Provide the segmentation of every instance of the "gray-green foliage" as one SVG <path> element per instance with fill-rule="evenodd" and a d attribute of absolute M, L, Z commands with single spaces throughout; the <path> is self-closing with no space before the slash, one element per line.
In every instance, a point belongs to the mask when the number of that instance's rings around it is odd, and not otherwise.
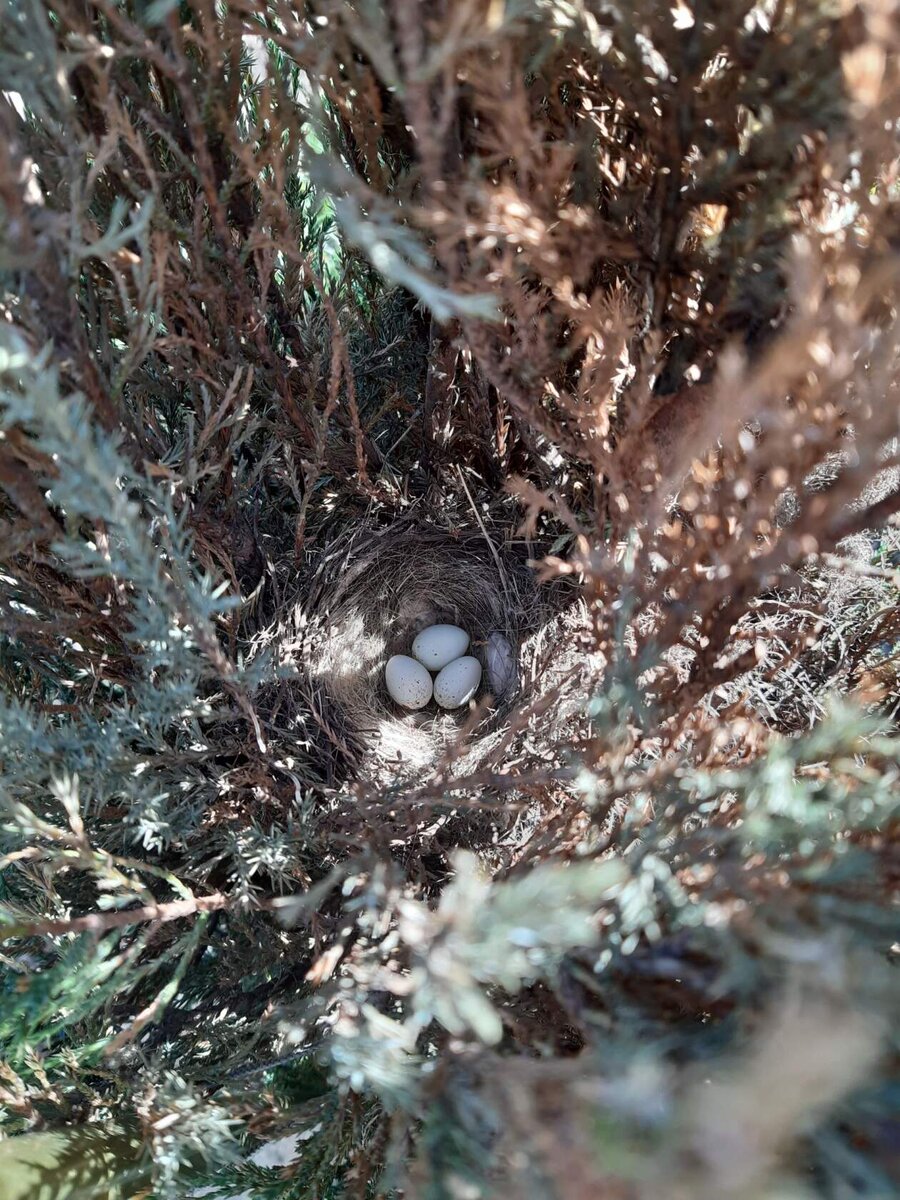
<path fill-rule="evenodd" d="M 24 835 L 34 831 L 77 848 L 88 847 L 81 816 L 127 799 L 125 823 L 145 846 L 163 847 L 175 836 L 169 815 L 179 814 L 183 832 L 196 808 L 201 775 L 159 773 L 156 754 L 163 748 L 200 750 L 206 745 L 200 723 L 214 715 L 217 685 L 243 689 L 259 683 L 260 670 L 234 671 L 219 652 L 213 623 L 233 604 L 191 566 L 189 541 L 183 522 L 162 488 L 137 477 L 113 440 L 89 421 L 83 397 L 61 395 L 57 373 L 40 358 L 31 361 L 22 343 L 11 342 L 3 352 L 1 402 L 6 428 L 26 428 L 48 463 L 47 496 L 60 513 L 60 534 L 53 551 L 79 579 L 104 581 L 112 605 L 118 596 L 126 609 L 112 651 L 127 656 L 138 668 L 127 690 L 98 678 L 93 691 L 104 703 L 84 714 L 87 725 L 53 722 L 14 700 L 4 701 L 4 740 L 8 756 L 4 783 L 12 819 Z M 84 686 L 84 678 L 68 664 L 70 646 L 64 638 L 43 665 L 47 702 L 60 703 Z M 31 607 L 29 593 L 8 578 L 7 611 L 39 620 L 43 614 Z M 22 804 L 33 795 L 42 806 L 32 816 Z M 77 773 L 79 783 L 55 786 L 54 780 Z M 53 812 L 64 817 L 68 830 L 50 826 Z M 36 773 L 33 751 L 40 747 L 42 772 Z M 97 518 L 103 521 L 103 541 L 97 537 Z"/>
<path fill-rule="evenodd" d="M 618 860 L 574 865 L 566 869 L 556 865 L 539 866 L 520 879 L 512 879 L 499 886 L 482 877 L 472 856 L 458 855 L 454 862 L 455 874 L 434 913 L 421 903 L 407 902 L 400 907 L 400 936 L 416 951 L 410 979 L 413 1027 L 427 1028 L 434 1020 L 455 1035 L 471 1032 L 489 1046 L 500 1041 L 503 1031 L 502 1021 L 487 999 L 486 989 L 493 986 L 513 994 L 540 978 L 552 978 L 569 950 L 590 946 L 597 938 L 596 912 L 602 901 L 626 892 L 628 871 Z"/>

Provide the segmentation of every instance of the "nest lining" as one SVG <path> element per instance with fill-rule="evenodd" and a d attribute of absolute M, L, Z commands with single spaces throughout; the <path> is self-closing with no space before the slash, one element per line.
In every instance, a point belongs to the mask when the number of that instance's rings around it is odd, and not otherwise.
<path fill-rule="evenodd" d="M 465 761 L 470 769 L 479 753 L 487 753 L 496 733 L 520 693 L 523 674 L 528 668 L 529 646 L 547 618 L 546 605 L 523 558 L 477 534 L 449 535 L 430 528 L 363 530 L 339 540 L 327 550 L 304 605 L 302 670 L 339 710 L 362 751 L 354 769 L 362 775 L 378 777 L 404 775 L 427 768 L 448 752 L 467 726 Z M 471 635 L 471 653 L 479 658 L 484 669 L 478 701 L 494 693 L 483 717 L 472 730 L 469 709 L 446 711 L 432 705 L 415 713 L 403 709 L 390 698 L 384 682 L 384 666 L 393 653 L 409 654 L 414 636 L 429 625 L 444 622 L 459 625 Z"/>

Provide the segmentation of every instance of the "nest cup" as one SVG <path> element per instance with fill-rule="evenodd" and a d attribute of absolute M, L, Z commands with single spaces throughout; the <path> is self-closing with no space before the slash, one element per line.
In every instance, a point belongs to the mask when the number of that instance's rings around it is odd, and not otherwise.
<path fill-rule="evenodd" d="M 359 755 L 352 768 L 366 776 L 406 774 L 430 766 L 458 741 L 461 728 L 471 722 L 468 707 L 447 712 L 432 704 L 414 713 L 397 705 L 386 691 L 384 668 L 392 654 L 410 654 L 414 636 L 432 624 L 449 623 L 463 627 L 471 638 L 469 653 L 479 658 L 484 671 L 476 700 L 492 695 L 492 703 L 459 750 L 471 764 L 479 749 L 488 750 L 492 735 L 517 697 L 527 639 L 540 626 L 541 608 L 534 577 L 522 558 L 474 533 L 452 537 L 436 530 L 409 529 L 360 532 L 331 546 L 322 561 L 306 605 L 305 664 L 312 681 L 338 709 Z"/>

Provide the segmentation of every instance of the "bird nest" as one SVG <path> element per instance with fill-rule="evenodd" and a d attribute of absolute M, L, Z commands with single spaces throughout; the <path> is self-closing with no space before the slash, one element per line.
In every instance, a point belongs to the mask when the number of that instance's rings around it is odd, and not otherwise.
<path fill-rule="evenodd" d="M 539 638 L 549 609 L 523 553 L 479 533 L 448 534 L 432 528 L 410 527 L 357 531 L 334 542 L 324 554 L 302 604 L 302 638 L 296 660 L 312 686 L 327 698 L 327 711 L 341 715 L 343 744 L 356 746 L 354 771 L 362 776 L 384 780 L 417 774 L 441 760 L 463 762 L 470 769 L 485 759 L 529 679 Z M 392 654 L 409 654 L 415 634 L 436 622 L 458 625 L 471 635 L 470 651 L 483 663 L 482 682 L 473 707 L 446 712 L 433 703 L 421 711 L 406 711 L 392 700 L 385 687 L 384 668 Z"/>

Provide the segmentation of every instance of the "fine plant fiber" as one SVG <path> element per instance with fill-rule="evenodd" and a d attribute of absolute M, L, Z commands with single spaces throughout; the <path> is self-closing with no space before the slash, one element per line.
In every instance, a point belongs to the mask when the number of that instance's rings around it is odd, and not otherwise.
<path fill-rule="evenodd" d="M 0 0 L 0 1200 L 396 1200 L 658 1200 L 880 1200 L 898 1193 L 897 933 L 900 664 L 900 20 L 894 1 L 666 0 Z M 383 664 L 433 620 L 462 624 L 487 670 L 473 708 L 405 714 L 387 699 Z"/>

